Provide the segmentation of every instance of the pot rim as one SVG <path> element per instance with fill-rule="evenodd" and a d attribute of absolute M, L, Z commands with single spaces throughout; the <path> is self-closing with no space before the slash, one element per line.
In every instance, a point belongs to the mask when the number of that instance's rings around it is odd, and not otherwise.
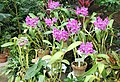
<path fill-rule="evenodd" d="M 84 66 L 80 66 L 80 67 L 74 65 L 74 63 L 76 63 L 74 60 L 71 64 L 71 67 L 75 70 L 85 70 L 87 67 L 87 62 L 83 62 L 86 64 Z"/>

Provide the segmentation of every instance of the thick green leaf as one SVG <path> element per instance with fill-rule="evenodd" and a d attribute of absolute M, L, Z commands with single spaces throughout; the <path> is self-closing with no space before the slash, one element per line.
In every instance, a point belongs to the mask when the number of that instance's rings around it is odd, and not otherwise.
<path fill-rule="evenodd" d="M 66 26 L 68 22 L 63 22 L 65 23 L 61 24 L 62 25 L 57 27 L 60 28 L 61 28 L 65 26 L 65 24 Z"/>
<path fill-rule="evenodd" d="M 85 71 L 85 75 L 89 75 L 95 73 L 97 69 L 97 66 L 99 65 L 96 64 L 94 65 L 93 66 L 90 70 L 89 69 L 86 73 Z"/>
<path fill-rule="evenodd" d="M 61 56 L 65 53 L 61 51 L 59 51 L 55 53 L 51 58 L 49 64 L 52 64 L 56 61 L 61 58 Z"/>
<path fill-rule="evenodd" d="M 2 4 L 0 4 L 0 11 L 3 9 L 4 5 Z"/>
<path fill-rule="evenodd" d="M 112 28 L 114 20 L 112 19 L 111 19 L 108 25 L 111 29 Z"/>
<path fill-rule="evenodd" d="M 103 63 L 99 62 L 98 64 L 98 68 L 100 75 L 103 71 L 105 66 Z"/>
<path fill-rule="evenodd" d="M 9 82 L 13 82 L 14 78 L 14 76 L 13 76 L 7 81 Z"/>
<path fill-rule="evenodd" d="M 69 16 L 70 13 L 69 12 L 66 8 L 61 8 L 62 12 L 63 11 Z"/>
<path fill-rule="evenodd" d="M 86 37 L 84 32 L 82 31 L 80 31 L 80 35 L 82 39 L 85 39 L 82 41 L 86 41 Z"/>
<path fill-rule="evenodd" d="M 43 40 L 43 42 L 47 44 L 52 46 L 52 44 L 47 40 Z"/>
<path fill-rule="evenodd" d="M 9 18 L 7 17 L 12 16 L 10 14 L 0 13 L 0 21 L 1 21 L 5 18 Z"/>
<path fill-rule="evenodd" d="M 111 73 L 112 69 L 111 68 L 107 68 L 106 71 L 107 75 L 109 75 Z"/>
<path fill-rule="evenodd" d="M 66 51 L 67 52 L 75 48 L 81 44 L 81 41 L 78 41 L 73 43 L 69 46 L 68 47 Z"/>
<path fill-rule="evenodd" d="M 89 75 L 88 77 L 87 75 L 84 82 L 93 82 L 94 79 L 96 79 L 96 76 L 92 75 Z"/>
<path fill-rule="evenodd" d="M 52 32 L 53 31 L 48 31 L 43 34 L 51 34 Z"/>
<path fill-rule="evenodd" d="M 37 68 L 37 64 L 35 64 L 27 70 L 25 77 L 25 79 L 29 79 L 33 77 L 37 72 L 36 70 Z"/>
<path fill-rule="evenodd" d="M 39 77 L 39 81 L 37 82 L 44 82 L 45 76 L 44 75 L 40 75 Z"/>
<path fill-rule="evenodd" d="M 29 79 L 33 77 L 41 70 L 42 66 L 46 66 L 46 62 L 40 59 L 39 58 L 38 62 L 28 69 L 25 76 L 25 79 Z"/>
<path fill-rule="evenodd" d="M 8 43 L 4 43 L 4 44 L 0 46 L 3 47 L 7 47 L 15 44 L 12 42 L 6 42 Z"/>
<path fill-rule="evenodd" d="M 46 56 L 42 57 L 42 60 L 50 59 L 52 57 L 49 55 L 44 55 Z"/>
<path fill-rule="evenodd" d="M 64 59 L 63 61 L 62 59 L 62 62 L 68 65 L 70 65 L 69 61 Z"/>
<path fill-rule="evenodd" d="M 37 18 L 36 17 L 33 13 L 29 13 L 29 16 L 33 18 Z"/>
<path fill-rule="evenodd" d="M 54 15 L 56 18 L 60 18 L 58 16 L 58 12 L 54 12 Z"/>
<path fill-rule="evenodd" d="M 101 36 L 100 38 L 101 32 L 101 30 L 97 29 L 95 30 L 96 36 L 96 37 L 99 43 L 101 42 Z"/>
<path fill-rule="evenodd" d="M 103 58 L 107 58 L 105 59 L 110 58 L 105 54 L 99 54 L 96 56 L 101 58 L 102 57 Z"/>
<path fill-rule="evenodd" d="M 93 17 L 96 17 L 94 16 L 98 14 L 94 12 L 93 13 L 91 16 L 91 20 Z"/>
<path fill-rule="evenodd" d="M 112 54 L 114 58 L 118 61 L 120 61 L 120 60 L 116 52 L 112 51 Z"/>
<path fill-rule="evenodd" d="M 108 76 L 106 71 L 108 70 L 104 69 L 102 73 L 102 77 L 105 78 Z"/>
<path fill-rule="evenodd" d="M 20 82 L 20 77 L 18 75 L 15 79 L 15 82 Z"/>

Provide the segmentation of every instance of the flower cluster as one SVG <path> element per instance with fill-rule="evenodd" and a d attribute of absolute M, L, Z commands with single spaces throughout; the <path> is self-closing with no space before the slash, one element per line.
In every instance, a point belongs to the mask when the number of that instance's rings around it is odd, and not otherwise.
<path fill-rule="evenodd" d="M 105 18 L 104 21 L 98 16 L 96 21 L 94 22 L 94 26 L 99 29 L 101 30 L 105 30 L 107 25 L 109 24 L 109 22 L 108 18 Z"/>
<path fill-rule="evenodd" d="M 20 39 L 18 39 L 18 45 L 22 47 L 23 46 L 27 44 L 28 42 L 28 41 L 27 37 L 20 37 Z"/>
<path fill-rule="evenodd" d="M 25 20 L 26 21 L 26 25 L 27 25 L 34 28 L 35 27 L 37 26 L 39 18 L 38 17 L 34 18 L 32 18 L 29 16 L 27 16 Z"/>
<path fill-rule="evenodd" d="M 59 2 L 55 2 L 51 0 L 49 0 L 48 4 L 48 8 L 52 10 L 60 6 Z"/>
<path fill-rule="evenodd" d="M 57 22 L 57 18 L 51 18 L 53 19 L 47 18 L 45 20 L 46 25 L 50 27 L 56 22 Z"/>
<path fill-rule="evenodd" d="M 80 28 L 81 24 L 82 23 L 78 23 L 78 21 L 74 19 L 72 20 L 68 20 L 68 24 L 66 26 L 69 32 L 71 33 L 75 33 L 76 34 Z"/>
<path fill-rule="evenodd" d="M 80 7 L 82 8 L 77 7 L 76 11 L 75 11 L 77 15 L 82 14 L 83 16 L 87 16 L 88 14 L 88 8 L 87 8 L 83 6 L 84 7 Z"/>
<path fill-rule="evenodd" d="M 53 32 L 53 35 L 56 39 L 58 41 L 62 40 L 65 41 L 68 39 L 69 35 L 67 31 L 63 30 L 59 30 L 56 28 L 54 28 L 52 34 Z"/>
<path fill-rule="evenodd" d="M 88 42 L 85 44 L 86 43 L 81 43 L 81 44 L 78 50 L 82 53 L 86 54 L 86 55 L 90 54 L 94 52 L 92 42 Z"/>

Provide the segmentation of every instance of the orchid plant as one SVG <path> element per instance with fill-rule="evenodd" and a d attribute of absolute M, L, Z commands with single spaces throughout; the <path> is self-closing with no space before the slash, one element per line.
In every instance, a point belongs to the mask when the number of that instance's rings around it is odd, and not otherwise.
<path fill-rule="evenodd" d="M 67 51 L 73 50 L 74 58 L 75 56 L 75 61 L 78 62 L 78 66 L 80 67 L 82 62 L 84 63 L 85 58 L 89 56 L 88 55 L 92 54 L 105 53 L 107 49 L 106 48 L 106 41 L 109 35 L 110 35 L 114 34 L 112 26 L 113 20 L 109 20 L 111 19 L 107 17 L 103 20 L 100 16 L 95 17 L 98 14 L 94 13 L 90 16 L 89 17 L 88 7 L 93 0 L 79 0 L 79 2 L 81 5 L 81 7 L 76 7 L 76 9 L 70 9 L 64 8 L 61 6 L 63 5 L 58 2 L 52 1 L 53 0 L 48 0 L 48 1 L 46 12 L 43 17 L 38 17 L 31 13 L 26 17 L 25 22 L 23 25 L 24 28 L 25 26 L 24 33 L 23 31 L 25 37 L 20 37 L 22 38 L 17 39 L 20 57 L 19 62 L 20 60 L 21 65 L 23 65 L 25 63 L 21 60 L 25 59 L 22 57 L 24 56 L 23 51 L 24 53 L 26 49 L 27 53 L 26 55 L 25 53 L 26 59 L 26 69 L 30 68 L 29 67 L 28 60 L 29 60 L 27 48 L 26 47 L 28 43 L 30 44 L 30 48 L 37 50 L 43 46 L 43 43 L 48 45 L 46 46 L 51 49 L 51 54 L 43 57 L 42 60 L 50 59 L 47 62 L 48 65 L 50 65 L 50 71 L 51 75 L 50 77 L 52 80 L 54 82 L 57 80 L 60 80 L 62 71 L 62 63 L 65 63 L 69 65 L 69 63 L 67 60 L 63 59 Z M 112 44 L 113 36 L 111 36 L 110 43 L 110 47 Z M 65 47 L 65 42 L 68 45 L 66 46 Z M 51 38 L 51 41 L 49 41 L 49 38 Z M 50 11 L 49 14 L 47 11 Z M 111 32 L 111 34 L 108 33 Z M 29 43 L 28 41 L 29 39 Z M 79 45 L 79 49 L 78 47 Z"/>

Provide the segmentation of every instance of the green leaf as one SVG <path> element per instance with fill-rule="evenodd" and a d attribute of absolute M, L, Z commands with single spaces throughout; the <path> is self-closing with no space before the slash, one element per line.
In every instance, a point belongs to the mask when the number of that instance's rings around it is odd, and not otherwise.
<path fill-rule="evenodd" d="M 111 73 L 112 69 L 111 68 L 107 68 L 106 70 L 107 76 Z"/>
<path fill-rule="evenodd" d="M 106 71 L 108 70 L 104 69 L 103 70 L 102 74 L 103 78 L 106 78 L 108 76 Z"/>
<path fill-rule="evenodd" d="M 42 60 L 50 59 L 52 57 L 49 55 L 44 55 L 46 56 L 42 57 Z"/>
<path fill-rule="evenodd" d="M 12 42 L 6 42 L 8 43 L 4 43 L 4 44 L 0 46 L 3 47 L 7 47 L 15 44 Z"/>
<path fill-rule="evenodd" d="M 85 75 L 89 75 L 95 73 L 97 69 L 97 66 L 99 65 L 96 64 L 94 65 L 93 66 L 90 70 L 89 69 L 86 73 L 85 71 Z"/>
<path fill-rule="evenodd" d="M 87 75 L 84 82 L 93 82 L 94 79 L 96 79 L 96 76 L 92 75 L 89 75 L 88 77 Z"/>
<path fill-rule="evenodd" d="M 64 59 L 63 61 L 62 59 L 62 62 L 68 65 L 70 65 L 69 61 Z"/>
<path fill-rule="evenodd" d="M 115 20 L 111 19 L 108 25 L 111 29 L 112 27 L 114 21 Z"/>
<path fill-rule="evenodd" d="M 51 34 L 52 32 L 53 31 L 48 31 L 43 34 Z"/>
<path fill-rule="evenodd" d="M 80 31 L 80 35 L 82 39 L 85 39 L 82 41 L 86 41 L 86 37 L 84 32 L 82 31 Z"/>
<path fill-rule="evenodd" d="M 105 66 L 103 63 L 99 62 L 98 64 L 98 68 L 100 75 L 103 71 Z"/>
<path fill-rule="evenodd" d="M 59 59 L 61 58 L 61 56 L 65 53 L 61 51 L 59 51 L 55 53 L 51 58 L 49 64 L 53 64 L 55 62 Z"/>
<path fill-rule="evenodd" d="M 29 16 L 33 18 L 37 18 L 36 17 L 33 13 L 29 13 Z"/>
<path fill-rule="evenodd" d="M 0 13 L 0 21 L 1 21 L 5 18 L 7 18 L 11 16 L 10 14 Z"/>
<path fill-rule="evenodd" d="M 40 75 L 39 77 L 39 81 L 37 82 L 44 82 L 45 76 L 44 75 Z"/>
<path fill-rule="evenodd" d="M 14 80 L 14 76 L 13 76 L 7 81 L 9 82 L 13 82 Z"/>
<path fill-rule="evenodd" d="M 15 79 L 15 82 L 20 82 L 20 77 L 18 75 Z"/>
<path fill-rule="evenodd" d="M 101 57 L 106 59 L 109 58 L 106 54 L 98 54 L 97 57 L 100 57 L 101 59 Z"/>
<path fill-rule="evenodd" d="M 25 79 L 29 79 L 33 77 L 38 71 L 36 71 L 37 67 L 37 64 L 35 64 L 27 70 L 25 77 Z"/>
<path fill-rule="evenodd" d="M 63 22 L 65 23 L 61 24 L 62 25 L 57 27 L 60 28 L 61 28 L 65 26 L 65 24 L 66 26 L 68 22 Z"/>
<path fill-rule="evenodd" d="M 63 11 L 69 16 L 70 13 L 69 12 L 66 8 L 61 8 L 62 12 Z"/>
<path fill-rule="evenodd" d="M 96 36 L 96 37 L 99 43 L 101 42 L 101 36 L 100 38 L 101 30 L 97 29 L 95 30 Z"/>
<path fill-rule="evenodd" d="M 43 40 L 43 42 L 47 44 L 52 46 L 52 44 L 47 40 Z"/>
<path fill-rule="evenodd" d="M 91 14 L 91 19 L 95 17 L 96 14 L 97 16 L 97 13 L 93 12 L 92 16 Z"/>
<path fill-rule="evenodd" d="M 73 43 L 69 46 L 68 47 L 66 51 L 67 52 L 75 48 L 81 44 L 81 41 L 78 41 Z"/>
<path fill-rule="evenodd" d="M 40 12 L 41 13 L 37 13 L 38 17 L 39 15 L 40 20 L 42 20 L 44 18 L 45 14 Z"/>
<path fill-rule="evenodd" d="M 56 18 L 60 18 L 58 16 L 58 12 L 54 12 L 54 15 Z"/>
<path fill-rule="evenodd" d="M 2 4 L 0 4 L 0 12 L 2 10 L 4 5 Z"/>
<path fill-rule="evenodd" d="M 116 52 L 112 51 L 112 54 L 114 58 L 118 61 L 120 61 L 119 57 Z"/>

